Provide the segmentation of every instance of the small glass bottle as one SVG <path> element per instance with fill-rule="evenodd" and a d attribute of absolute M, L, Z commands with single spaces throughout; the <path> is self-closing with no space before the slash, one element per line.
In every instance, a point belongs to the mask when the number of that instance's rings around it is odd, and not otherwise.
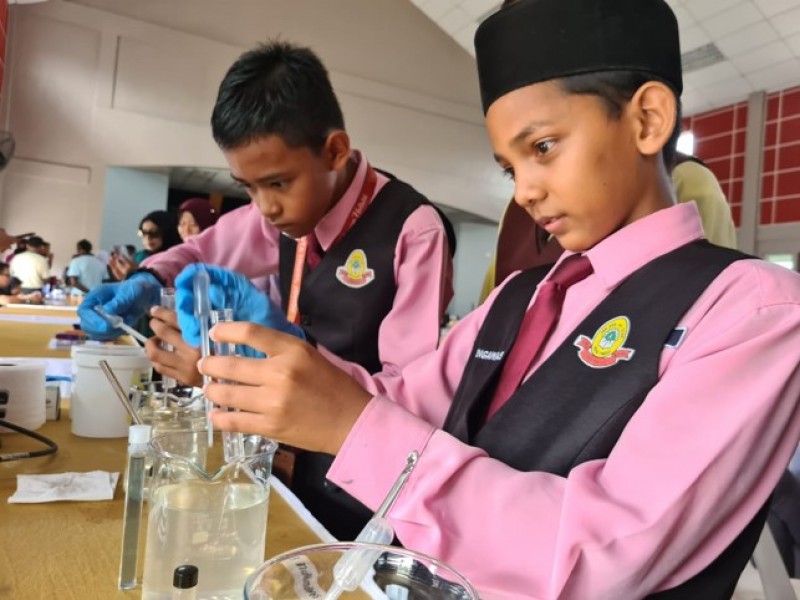
<path fill-rule="evenodd" d="M 198 583 L 198 568 L 194 565 L 187 564 L 181 565 L 175 568 L 173 576 L 173 583 L 172 600 L 196 600 L 196 587 Z"/>

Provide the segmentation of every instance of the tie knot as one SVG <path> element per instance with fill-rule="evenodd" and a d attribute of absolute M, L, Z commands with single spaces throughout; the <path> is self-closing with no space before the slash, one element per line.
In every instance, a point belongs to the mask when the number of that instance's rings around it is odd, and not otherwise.
<path fill-rule="evenodd" d="M 584 255 L 580 255 L 576 254 L 566 258 L 557 268 L 549 280 L 564 289 L 584 279 L 593 272 L 593 268 L 589 259 Z"/>

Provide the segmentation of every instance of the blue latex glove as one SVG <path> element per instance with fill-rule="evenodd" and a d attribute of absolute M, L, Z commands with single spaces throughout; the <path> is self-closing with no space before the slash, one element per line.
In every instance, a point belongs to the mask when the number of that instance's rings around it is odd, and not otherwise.
<path fill-rule="evenodd" d="M 193 263 L 184 268 L 175 281 L 176 295 L 176 311 L 183 338 L 188 344 L 196 347 L 200 346 L 200 326 L 194 312 L 195 304 L 193 281 L 195 274 L 202 268 L 208 272 L 210 281 L 209 290 L 209 299 L 212 310 L 227 308 L 232 308 L 234 321 L 248 321 L 286 333 L 305 340 L 306 338 L 302 328 L 289 322 L 280 307 L 276 306 L 263 292 L 259 290 L 244 275 L 219 267 L 198 263 Z"/>
<path fill-rule="evenodd" d="M 105 340 L 115 339 L 124 333 L 121 329 L 112 328 L 110 324 L 94 310 L 94 306 L 101 305 L 109 314 L 121 316 L 126 324 L 133 326 L 137 320 L 147 313 L 151 306 L 160 304 L 160 291 L 162 287 L 156 278 L 150 273 L 143 272 L 134 274 L 129 278 L 119 283 L 103 284 L 91 290 L 80 305 L 78 311 L 82 329 L 94 339 Z"/>

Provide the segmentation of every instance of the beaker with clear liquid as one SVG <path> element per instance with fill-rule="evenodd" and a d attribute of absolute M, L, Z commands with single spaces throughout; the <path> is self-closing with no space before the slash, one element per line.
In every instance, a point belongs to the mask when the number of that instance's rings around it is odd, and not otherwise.
<path fill-rule="evenodd" d="M 150 448 L 153 459 L 153 475 L 150 480 L 148 520 L 143 581 L 142 600 L 170 600 L 174 568 L 182 564 L 192 564 L 198 567 L 200 575 L 196 597 L 217 600 L 241 600 L 244 580 L 264 561 L 271 467 L 277 445 L 274 441 L 255 435 L 243 435 L 245 454 L 228 463 L 222 463 L 220 445 L 209 448 L 206 431 L 167 432 L 152 439 Z M 216 470 L 210 472 L 195 460 L 205 456 L 207 464 L 221 464 Z"/>

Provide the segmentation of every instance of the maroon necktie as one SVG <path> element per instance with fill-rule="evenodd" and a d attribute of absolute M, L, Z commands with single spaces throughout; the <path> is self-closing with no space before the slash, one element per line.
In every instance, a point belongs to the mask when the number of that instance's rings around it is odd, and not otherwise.
<path fill-rule="evenodd" d="M 589 258 L 576 254 L 565 259 L 547 281 L 542 284 L 533 305 L 528 309 L 521 324 L 518 335 L 504 366 L 487 414 L 487 421 L 502 406 L 521 384 L 525 375 L 543 347 L 559 318 L 567 289 L 573 284 L 586 278 L 593 271 Z"/>
<path fill-rule="evenodd" d="M 322 259 L 322 254 L 321 247 L 315 233 L 312 231 L 308 236 L 308 244 L 306 254 L 306 260 L 310 271 L 316 268 Z"/>

